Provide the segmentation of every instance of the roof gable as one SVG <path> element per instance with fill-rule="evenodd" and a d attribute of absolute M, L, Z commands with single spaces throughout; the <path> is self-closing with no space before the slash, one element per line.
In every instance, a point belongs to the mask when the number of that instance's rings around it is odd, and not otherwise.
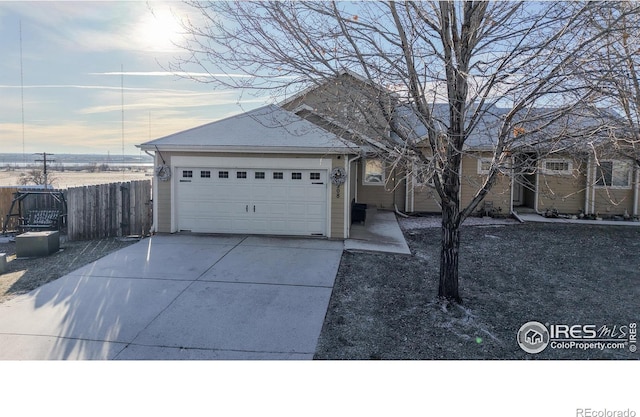
<path fill-rule="evenodd" d="M 191 150 L 229 150 L 252 151 L 278 150 L 287 151 L 295 150 L 304 151 L 341 152 L 354 147 L 335 135 L 308 121 L 276 105 L 268 105 L 254 110 L 193 128 L 143 143 L 140 148 L 150 150 L 160 149 Z"/>

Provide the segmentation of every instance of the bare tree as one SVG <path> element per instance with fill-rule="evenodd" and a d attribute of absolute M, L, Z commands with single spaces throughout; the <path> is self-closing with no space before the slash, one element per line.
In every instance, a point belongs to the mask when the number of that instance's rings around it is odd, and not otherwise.
<path fill-rule="evenodd" d="M 599 32 L 608 29 L 605 39 L 595 53 L 592 53 L 589 62 L 583 64 L 590 69 L 583 74 L 591 89 L 597 92 L 598 106 L 613 110 L 607 113 L 612 148 L 620 155 L 631 158 L 640 167 L 640 24 L 637 16 L 638 2 L 625 0 L 616 2 L 604 9 L 595 9 L 591 10 L 590 27 L 592 32 Z"/>
<path fill-rule="evenodd" d="M 577 62 L 611 33 L 611 27 L 606 25 L 598 30 L 585 30 L 585 24 L 593 8 L 608 8 L 608 3 L 582 2 L 548 3 L 468 1 L 462 2 L 389 2 L 189 2 L 199 16 L 185 25 L 190 37 L 186 45 L 187 57 L 174 63 L 173 69 L 184 74 L 205 70 L 208 75 L 195 77 L 198 81 L 250 91 L 265 92 L 280 100 L 307 87 L 326 85 L 346 70 L 359 75 L 368 85 L 384 87 L 361 90 L 358 94 L 342 92 L 326 101 L 324 109 L 333 109 L 334 118 L 327 123 L 342 128 L 347 139 L 375 142 L 378 155 L 390 164 L 406 168 L 409 173 L 425 173 L 431 177 L 442 206 L 442 241 L 440 261 L 439 298 L 461 303 L 458 284 L 460 225 L 478 206 L 501 174 L 511 174 L 530 168 L 530 161 L 511 157 L 522 149 L 539 155 L 569 148 L 568 141 L 540 133 L 576 109 L 575 104 L 588 101 L 594 92 L 576 76 L 581 69 Z M 468 204 L 462 206 L 460 196 L 462 160 L 472 142 L 483 141 L 490 147 L 492 156 L 488 174 Z M 619 15 L 614 22 L 620 23 L 629 11 Z M 327 122 L 327 111 L 317 115 Z"/>
<path fill-rule="evenodd" d="M 20 185 L 28 185 L 32 184 L 37 185 L 52 185 L 56 180 L 56 178 L 50 174 L 45 175 L 43 168 L 31 168 L 28 172 L 20 174 L 18 181 Z"/>

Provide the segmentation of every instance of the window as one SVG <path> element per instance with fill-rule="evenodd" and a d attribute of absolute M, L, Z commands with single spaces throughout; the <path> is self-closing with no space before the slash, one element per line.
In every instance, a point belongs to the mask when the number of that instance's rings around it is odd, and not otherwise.
<path fill-rule="evenodd" d="M 193 171 L 191 170 L 184 170 L 182 173 L 182 177 L 185 178 L 192 178 L 193 176 Z"/>
<path fill-rule="evenodd" d="M 320 173 L 311 172 L 313 173 L 310 173 L 310 180 L 320 180 L 320 177 L 321 179 Z"/>
<path fill-rule="evenodd" d="M 571 174 L 573 169 L 572 162 L 567 160 L 557 160 L 552 159 L 548 160 L 543 160 L 543 172 L 546 174 L 554 174 L 567 175 Z"/>
<path fill-rule="evenodd" d="M 366 159 L 364 166 L 364 170 L 363 183 L 369 185 L 384 185 L 385 179 L 384 167 L 382 160 L 378 159 Z"/>
<path fill-rule="evenodd" d="M 630 178 L 631 170 L 628 163 L 621 161 L 600 161 L 600 165 L 596 168 L 596 185 L 598 186 L 617 187 L 626 188 L 630 186 Z"/>
<path fill-rule="evenodd" d="M 489 174 L 492 162 L 492 158 L 479 158 L 478 161 L 477 169 L 477 173 L 481 175 L 485 175 Z"/>
<path fill-rule="evenodd" d="M 237 178 L 240 179 L 246 179 L 247 177 L 247 172 L 245 171 L 238 171 L 237 174 Z"/>
<path fill-rule="evenodd" d="M 291 175 L 292 180 L 301 180 L 302 178 L 302 173 L 298 172 L 293 172 Z"/>
<path fill-rule="evenodd" d="M 273 179 L 283 179 L 283 172 L 274 172 L 273 175 Z"/>
<path fill-rule="evenodd" d="M 254 177 L 256 179 L 265 179 L 265 172 L 255 172 Z"/>
<path fill-rule="evenodd" d="M 211 178 L 211 171 L 207 171 L 209 170 L 205 171 L 200 171 L 200 177 L 203 178 Z"/>
<path fill-rule="evenodd" d="M 219 178 L 224 179 L 229 178 L 229 172 L 227 171 L 219 171 L 218 176 Z"/>

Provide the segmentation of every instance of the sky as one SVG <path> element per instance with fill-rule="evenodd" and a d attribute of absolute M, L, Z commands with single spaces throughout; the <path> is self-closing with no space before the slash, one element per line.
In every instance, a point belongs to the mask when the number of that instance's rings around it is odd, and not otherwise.
<path fill-rule="evenodd" d="M 0 131 L 0 153 L 26 153 L 45 152 L 56 153 L 139 154 L 137 144 L 249 110 L 265 103 L 264 99 L 242 97 L 239 91 L 214 89 L 212 85 L 189 80 L 171 73 L 167 67 L 185 51 L 177 47 L 183 36 L 178 21 L 187 17 L 195 18 L 185 3 L 173 1 L 70 1 L 0 1 Z"/>

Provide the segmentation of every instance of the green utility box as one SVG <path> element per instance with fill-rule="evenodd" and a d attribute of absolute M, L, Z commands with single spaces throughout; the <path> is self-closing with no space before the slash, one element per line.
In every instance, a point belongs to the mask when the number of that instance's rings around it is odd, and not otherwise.
<path fill-rule="evenodd" d="M 4 253 L 0 253 L 0 274 L 1 274 L 5 273 L 7 266 L 6 258 L 6 254 Z"/>
<path fill-rule="evenodd" d="M 58 251 L 60 247 L 60 239 L 58 231 L 42 231 L 38 232 L 27 232 L 20 235 L 16 236 L 15 240 L 16 244 L 16 257 L 38 257 L 47 256 Z"/>

